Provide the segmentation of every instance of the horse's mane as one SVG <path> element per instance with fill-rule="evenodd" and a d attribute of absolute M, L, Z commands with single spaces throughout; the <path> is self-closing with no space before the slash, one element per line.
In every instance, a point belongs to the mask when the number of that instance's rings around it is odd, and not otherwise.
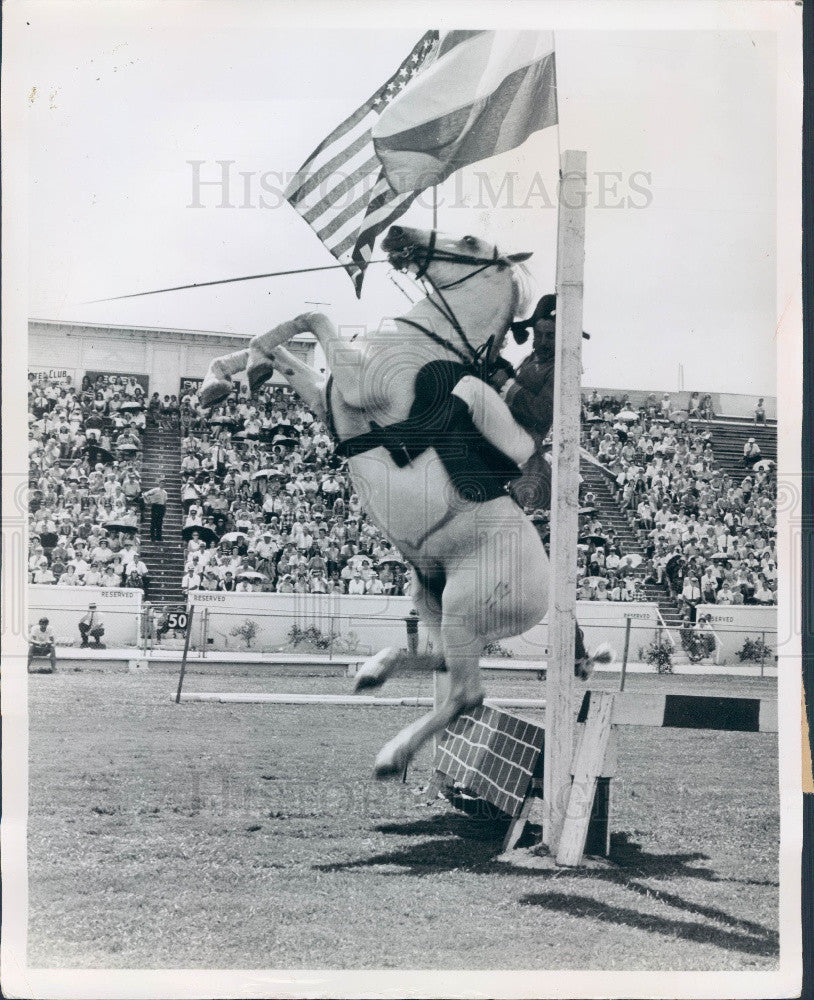
<path fill-rule="evenodd" d="M 512 314 L 509 321 L 524 319 L 529 315 L 533 307 L 536 297 L 535 293 L 534 280 L 526 265 L 521 262 L 511 263 L 511 270 L 513 294 L 513 299 L 511 309 Z"/>

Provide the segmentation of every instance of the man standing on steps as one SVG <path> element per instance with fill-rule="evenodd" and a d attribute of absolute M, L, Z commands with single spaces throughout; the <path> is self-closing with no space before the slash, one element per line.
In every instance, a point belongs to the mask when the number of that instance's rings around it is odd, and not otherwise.
<path fill-rule="evenodd" d="M 150 539 L 154 541 L 163 541 L 162 529 L 168 496 L 164 484 L 164 478 L 158 480 L 157 486 L 143 493 L 144 502 L 150 505 Z"/>

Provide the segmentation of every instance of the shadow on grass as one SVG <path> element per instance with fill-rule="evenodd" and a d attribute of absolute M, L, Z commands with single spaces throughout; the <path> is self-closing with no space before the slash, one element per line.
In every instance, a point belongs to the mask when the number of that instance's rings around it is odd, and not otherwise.
<path fill-rule="evenodd" d="M 776 932 L 751 922 L 736 919 L 716 908 L 690 903 L 672 894 L 654 892 L 647 887 L 626 883 L 626 888 L 631 889 L 648 898 L 677 908 L 683 912 L 707 918 L 699 921 L 689 921 L 642 912 L 631 908 L 607 904 L 591 897 L 553 891 L 529 894 L 519 900 L 520 905 L 538 907 L 553 913 L 563 913 L 570 917 L 585 918 L 616 926 L 624 926 L 683 940 L 711 945 L 729 951 L 737 951 L 757 956 L 770 957 L 778 954 L 779 937 Z M 711 921 L 730 925 L 731 929 L 716 926 Z"/>
<path fill-rule="evenodd" d="M 621 924 L 655 933 L 767 958 L 778 953 L 778 933 L 755 922 L 730 915 L 719 908 L 664 891 L 638 879 L 690 879 L 712 884 L 722 881 L 743 881 L 749 884 L 775 886 L 774 882 L 720 879 L 713 870 L 699 863 L 708 860 L 708 856 L 699 852 L 648 854 L 625 834 L 613 835 L 608 867 L 570 870 L 538 869 L 500 857 L 507 822 L 451 813 L 414 821 L 384 823 L 375 828 L 380 833 L 405 837 L 427 837 L 432 838 L 352 861 L 313 866 L 319 871 L 332 872 L 387 866 L 398 868 L 397 875 L 426 876 L 445 871 L 464 870 L 535 878 L 550 883 L 565 879 L 613 885 L 651 904 L 659 904 L 696 920 L 654 915 L 631 908 L 608 904 L 592 897 L 571 892 L 549 891 L 529 894 L 520 898 L 519 905 L 539 907 L 612 924 Z M 539 842 L 539 828 L 532 828 L 532 842 Z"/>
<path fill-rule="evenodd" d="M 374 828 L 380 833 L 413 837 L 429 837 L 434 838 L 355 860 L 314 866 L 318 871 L 333 872 L 389 865 L 401 868 L 400 874 L 423 876 L 440 872 L 466 869 L 480 872 L 497 871 L 499 866 L 495 858 L 500 854 L 507 821 L 474 819 L 468 816 L 451 813 L 410 822 L 385 823 Z"/>

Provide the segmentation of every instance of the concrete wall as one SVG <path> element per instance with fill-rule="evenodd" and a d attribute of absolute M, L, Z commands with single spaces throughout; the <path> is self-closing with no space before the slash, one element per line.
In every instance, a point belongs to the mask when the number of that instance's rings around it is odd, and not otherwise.
<path fill-rule="evenodd" d="M 369 654 L 387 646 L 406 647 L 406 628 L 404 620 L 413 605 L 407 597 L 279 594 L 248 594 L 193 592 L 189 602 L 196 608 L 191 643 L 193 650 L 202 647 L 202 608 L 208 608 L 208 650 L 234 649 L 268 651 L 288 645 L 290 629 L 296 623 L 301 630 L 313 625 L 324 635 L 336 634 L 335 652 Z M 577 614 L 589 648 L 608 641 L 620 657 L 623 647 L 626 616 L 630 616 L 633 624 L 630 647 L 632 659 L 637 655 L 639 647 L 649 644 L 660 622 L 656 605 L 640 603 L 578 602 Z M 543 621 L 521 636 L 501 641 L 500 645 L 519 659 L 543 659 L 547 653 L 547 625 Z M 232 632 L 251 621 L 256 631 L 250 645 Z M 428 636 L 421 625 L 419 631 L 419 648 L 426 651 Z"/>
<path fill-rule="evenodd" d="M 698 615 L 711 615 L 711 625 L 719 640 L 721 661 L 725 660 L 736 664 L 740 662 L 736 653 L 743 647 L 746 638 L 754 640 L 762 639 L 774 654 L 777 650 L 778 609 L 774 606 L 765 607 L 736 605 L 732 606 L 700 605 L 697 610 Z"/>
<path fill-rule="evenodd" d="M 760 397 L 755 395 L 710 392 L 715 416 L 753 418 L 755 405 Z M 687 409 L 692 391 L 650 390 L 628 390 L 588 386 L 583 386 L 583 394 L 591 395 L 595 387 L 600 396 L 606 395 L 620 397 L 627 394 L 635 407 L 641 405 L 652 391 L 659 402 L 664 392 L 667 391 L 676 404 L 676 409 Z M 777 418 L 777 398 L 767 396 L 763 399 L 767 418 L 773 420 Z M 698 390 L 701 397 L 705 395 L 704 391 Z"/>
<path fill-rule="evenodd" d="M 78 629 L 78 622 L 87 613 L 89 603 L 95 603 L 105 629 L 102 641 L 107 647 L 125 647 L 136 646 L 138 633 L 138 617 L 143 595 L 140 589 L 110 589 L 94 587 L 61 587 L 31 584 L 28 588 L 28 619 L 29 627 L 43 616 L 49 617 L 50 625 L 58 645 L 78 645 L 81 639 Z"/>
<path fill-rule="evenodd" d="M 29 369 L 59 378 L 69 374 L 75 385 L 81 385 L 83 375 L 87 370 L 140 374 L 149 377 L 149 392 L 178 396 L 182 377 L 204 377 L 212 359 L 219 355 L 242 349 L 248 342 L 248 338 L 203 331 L 95 326 L 87 324 L 58 323 L 41 320 L 30 320 L 28 334 Z M 302 336 L 292 345 L 293 351 L 309 364 L 314 356 L 314 342 L 311 336 Z M 284 380 L 278 376 L 276 380 L 282 384 Z"/>

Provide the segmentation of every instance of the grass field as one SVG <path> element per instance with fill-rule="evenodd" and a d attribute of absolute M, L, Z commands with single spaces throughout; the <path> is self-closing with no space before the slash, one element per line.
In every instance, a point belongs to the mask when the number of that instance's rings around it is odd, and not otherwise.
<path fill-rule="evenodd" d="M 619 733 L 619 776 L 614 782 L 613 863 L 608 869 L 569 873 L 536 870 L 529 849 L 501 855 L 502 826 L 454 812 L 443 800 L 427 805 L 419 792 L 432 774 L 427 751 L 412 766 L 407 783 L 376 783 L 369 779 L 375 754 L 386 739 L 419 713 L 413 709 L 194 704 L 177 706 L 169 699 L 177 676 L 168 666 L 137 675 L 107 664 L 30 678 L 29 961 L 30 967 L 143 968 L 513 968 L 757 970 L 776 966 L 778 890 L 777 745 L 773 735 L 624 728 Z M 258 677 L 257 669 L 194 668 L 187 689 L 348 692 L 351 682 L 342 677 Z M 774 695 L 775 680 L 630 675 L 627 690 Z M 545 696 L 537 680 L 489 675 L 486 686 L 495 695 Z M 387 694 L 429 694 L 430 680 L 410 677 L 387 684 Z M 591 686 L 614 686 L 612 675 Z"/>

